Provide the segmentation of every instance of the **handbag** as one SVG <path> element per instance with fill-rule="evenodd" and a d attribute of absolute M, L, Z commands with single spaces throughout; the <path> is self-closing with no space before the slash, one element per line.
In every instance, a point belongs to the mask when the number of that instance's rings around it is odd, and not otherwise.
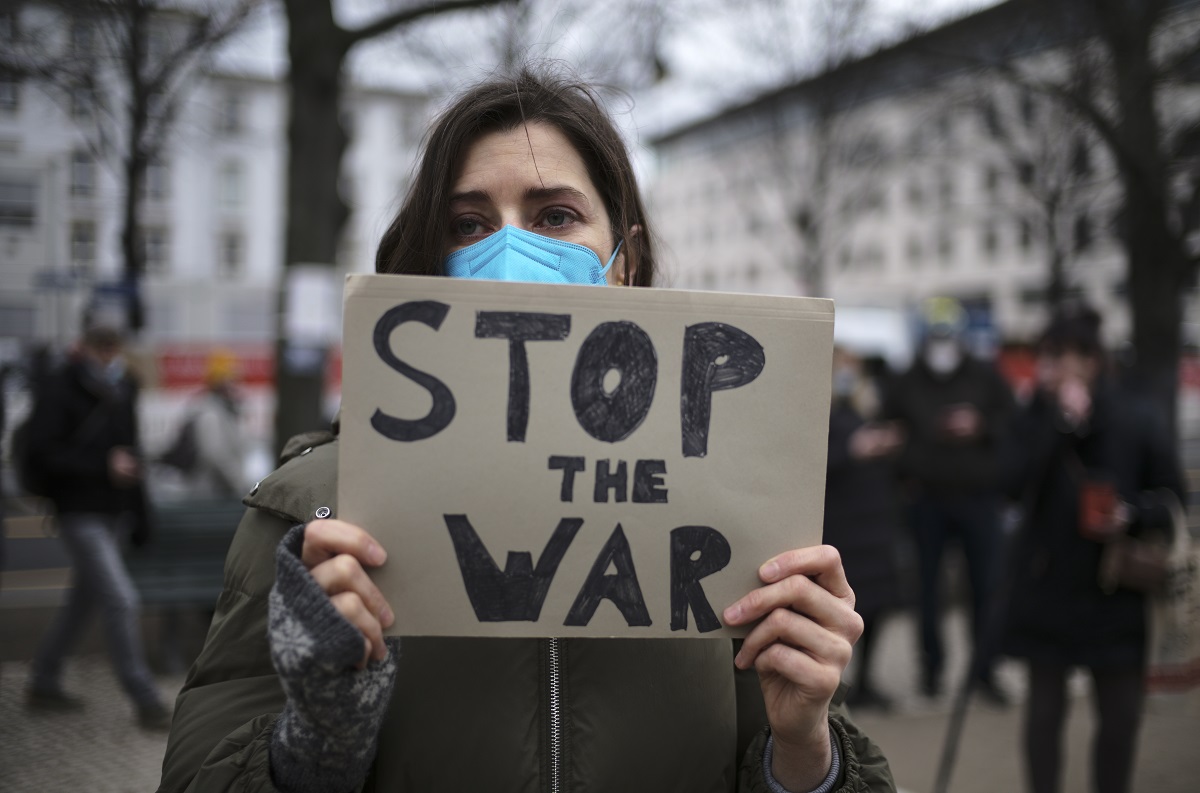
<path fill-rule="evenodd" d="M 1165 580 L 1153 590 L 1148 598 L 1150 612 L 1147 655 L 1147 690 L 1154 693 L 1185 692 L 1200 687 L 1200 545 L 1192 543 L 1184 511 L 1177 496 L 1170 490 L 1157 491 L 1170 510 L 1174 531 L 1167 558 Z"/>

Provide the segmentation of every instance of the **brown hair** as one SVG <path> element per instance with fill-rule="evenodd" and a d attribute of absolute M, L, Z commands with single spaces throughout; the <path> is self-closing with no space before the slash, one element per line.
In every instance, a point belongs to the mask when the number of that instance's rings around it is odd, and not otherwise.
<path fill-rule="evenodd" d="M 561 76 L 546 67 L 524 67 L 515 76 L 491 78 L 463 92 L 436 120 L 429 133 L 415 179 L 398 214 L 382 238 L 376 256 L 376 272 L 390 274 L 441 275 L 447 252 L 448 199 L 453 181 L 469 147 L 485 133 L 509 131 L 522 124 L 537 122 L 551 125 L 563 133 L 579 153 L 610 217 L 614 240 L 624 240 L 625 271 L 633 273 L 631 285 L 651 286 L 655 273 L 653 237 L 626 147 L 594 90 L 582 82 Z M 628 233 L 636 225 L 639 233 Z"/>

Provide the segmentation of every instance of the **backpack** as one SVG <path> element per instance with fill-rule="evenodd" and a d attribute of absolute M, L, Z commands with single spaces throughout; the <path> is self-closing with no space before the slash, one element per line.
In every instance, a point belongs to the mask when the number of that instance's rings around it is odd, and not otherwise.
<path fill-rule="evenodd" d="M 18 485 L 22 491 L 30 495 L 44 498 L 48 497 L 51 489 L 49 478 L 35 462 L 29 440 L 29 433 L 32 415 L 32 410 L 30 415 L 14 430 L 11 437 L 10 455 L 14 465 Z"/>
<path fill-rule="evenodd" d="M 185 474 L 190 473 L 196 469 L 199 459 L 199 453 L 196 435 L 196 416 L 192 415 L 181 425 L 172 443 L 159 457 L 159 462 L 174 468 Z"/>

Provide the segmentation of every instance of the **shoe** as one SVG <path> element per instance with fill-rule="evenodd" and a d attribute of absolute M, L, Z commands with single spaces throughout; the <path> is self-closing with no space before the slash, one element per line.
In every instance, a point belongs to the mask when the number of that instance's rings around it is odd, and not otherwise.
<path fill-rule="evenodd" d="M 169 731 L 173 714 L 162 704 L 156 702 L 151 704 L 138 706 L 137 724 L 144 730 L 159 732 Z"/>
<path fill-rule="evenodd" d="M 31 689 L 27 693 L 26 705 L 29 709 L 48 712 L 58 712 L 63 713 L 84 711 L 85 705 L 82 700 L 71 696 L 59 689 Z"/>
<path fill-rule="evenodd" d="M 999 686 L 995 679 L 990 678 L 979 678 L 974 681 L 973 690 L 986 703 L 999 708 L 1009 708 L 1012 703 L 1010 696 Z"/>
<path fill-rule="evenodd" d="M 886 713 L 892 711 L 893 703 L 891 699 L 869 686 L 853 688 L 846 698 L 845 703 L 849 708 L 871 709 Z"/>

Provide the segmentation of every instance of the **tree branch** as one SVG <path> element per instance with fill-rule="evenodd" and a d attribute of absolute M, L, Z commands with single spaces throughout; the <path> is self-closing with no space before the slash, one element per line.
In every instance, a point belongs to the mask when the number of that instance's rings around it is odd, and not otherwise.
<path fill-rule="evenodd" d="M 521 0 L 437 0 L 395 11 L 357 29 L 344 30 L 342 39 L 343 51 L 347 51 L 357 43 L 388 32 L 396 28 L 416 21 L 422 18 L 455 11 L 491 7 L 506 3 L 519 3 Z"/>

